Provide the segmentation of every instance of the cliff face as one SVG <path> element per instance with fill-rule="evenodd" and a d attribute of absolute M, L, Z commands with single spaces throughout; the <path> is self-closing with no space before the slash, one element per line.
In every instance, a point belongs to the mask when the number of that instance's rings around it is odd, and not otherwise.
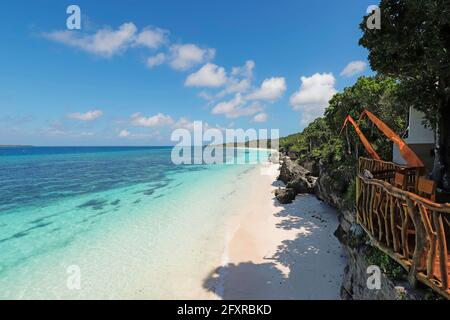
<path fill-rule="evenodd" d="M 313 177 L 310 171 L 287 157 L 282 157 L 280 173 L 280 179 L 288 186 L 292 186 L 294 182 L 301 181 L 303 190 L 299 190 L 295 194 L 299 193 L 314 192 L 318 198 L 337 209 L 340 223 L 335 235 L 343 245 L 348 257 L 348 265 L 345 270 L 341 291 L 342 299 L 367 300 L 419 299 L 424 297 L 424 292 L 412 289 L 406 280 L 402 278 L 401 271 L 395 265 L 391 266 L 389 261 L 371 246 L 369 240 L 362 229 L 356 222 L 355 210 L 346 206 L 342 195 L 339 191 L 343 188 L 332 179 L 325 168 L 318 168 L 318 178 Z M 369 276 L 368 267 L 372 265 L 382 265 L 381 284 L 380 289 L 368 289 L 367 282 Z M 312 168 L 317 165 L 309 164 Z M 395 277 L 388 273 L 393 273 Z"/>
<path fill-rule="evenodd" d="M 341 298 L 351 300 L 400 300 L 405 299 L 410 300 L 423 299 L 426 294 L 425 290 L 416 290 L 412 288 L 406 280 L 406 276 L 402 269 L 376 249 L 370 245 L 370 241 L 363 230 L 356 222 L 356 213 L 354 208 L 348 208 L 345 204 L 346 202 L 341 194 L 335 191 L 342 189 L 342 186 L 337 186 L 335 181 L 329 175 L 326 169 L 321 167 L 315 188 L 316 196 L 320 199 L 337 209 L 339 216 L 339 220 L 340 224 L 335 234 L 342 244 L 347 254 L 348 260 L 348 265 L 345 270 L 341 290 Z M 382 272 L 380 289 L 368 289 L 367 282 L 369 277 L 368 268 L 374 265 L 379 266 Z"/>

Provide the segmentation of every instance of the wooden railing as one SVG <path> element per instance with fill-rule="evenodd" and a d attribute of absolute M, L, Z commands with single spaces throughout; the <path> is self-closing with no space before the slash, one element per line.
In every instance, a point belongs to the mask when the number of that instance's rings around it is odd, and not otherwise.
<path fill-rule="evenodd" d="M 363 159 L 357 179 L 356 198 L 357 220 L 369 236 L 373 244 L 389 255 L 404 267 L 409 273 L 408 279 L 414 284 L 419 280 L 450 300 L 450 292 L 449 279 L 450 265 L 448 248 L 450 244 L 450 204 L 438 204 L 412 193 L 396 188 L 387 181 L 367 178 L 363 173 L 365 168 L 375 175 L 370 169 L 390 170 L 394 168 L 388 163 L 384 163 L 378 166 L 367 167 L 370 163 Z"/>
<path fill-rule="evenodd" d="M 395 173 L 398 172 L 404 174 L 406 177 L 406 187 L 410 190 L 417 190 L 418 178 L 425 173 L 423 167 L 409 167 L 401 165 L 391 162 L 372 159 L 364 158 L 360 158 L 358 172 L 362 175 L 366 169 L 373 175 L 375 179 L 382 180 L 393 184 L 394 182 Z"/>

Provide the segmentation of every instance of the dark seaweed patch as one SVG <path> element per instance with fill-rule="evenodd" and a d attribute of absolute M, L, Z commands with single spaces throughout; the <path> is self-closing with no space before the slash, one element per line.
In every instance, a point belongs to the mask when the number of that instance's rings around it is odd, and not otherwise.
<path fill-rule="evenodd" d="M 40 223 L 36 225 L 25 230 L 26 232 L 36 229 L 43 228 L 47 226 L 52 224 L 52 222 L 47 222 L 49 223 Z"/>
<path fill-rule="evenodd" d="M 148 196 L 153 194 L 155 191 L 154 189 L 148 189 L 150 190 L 145 190 L 142 192 L 143 194 Z"/>
<path fill-rule="evenodd" d="M 76 207 L 79 208 L 91 208 L 94 210 L 99 210 L 103 209 L 104 205 L 108 204 L 106 200 L 98 199 L 92 199 L 94 200 L 90 200 Z"/>
<path fill-rule="evenodd" d="M 118 199 L 116 200 L 111 202 L 110 204 L 114 206 L 118 205 L 121 201 L 122 200 Z"/>
<path fill-rule="evenodd" d="M 7 238 L 1 239 L 0 238 L 0 243 L 2 243 L 15 239 L 23 237 L 28 235 L 29 233 L 25 231 L 21 231 L 21 232 L 16 233 L 13 235 Z"/>
<path fill-rule="evenodd" d="M 0 240 L 0 243 L 3 243 L 7 241 L 23 237 L 29 235 L 30 231 L 37 229 L 46 227 L 47 226 L 52 224 L 52 222 L 48 222 L 50 223 L 42 223 L 35 226 L 29 228 L 25 230 L 18 232 L 11 236 Z"/>

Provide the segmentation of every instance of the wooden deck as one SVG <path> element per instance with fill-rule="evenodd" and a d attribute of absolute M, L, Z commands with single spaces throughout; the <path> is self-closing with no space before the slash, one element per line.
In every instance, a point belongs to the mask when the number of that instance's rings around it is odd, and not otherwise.
<path fill-rule="evenodd" d="M 360 159 L 356 198 L 357 220 L 369 236 L 373 244 L 389 255 L 405 268 L 409 274 L 409 279 L 412 284 L 420 281 L 448 299 L 450 299 L 450 252 L 448 251 L 450 243 L 450 204 L 439 204 L 420 196 L 415 193 L 419 176 L 423 173 L 422 168 L 406 168 L 392 163 L 367 159 Z M 401 172 L 407 176 L 407 190 L 413 191 L 411 192 L 397 188 L 392 185 L 395 172 Z"/>

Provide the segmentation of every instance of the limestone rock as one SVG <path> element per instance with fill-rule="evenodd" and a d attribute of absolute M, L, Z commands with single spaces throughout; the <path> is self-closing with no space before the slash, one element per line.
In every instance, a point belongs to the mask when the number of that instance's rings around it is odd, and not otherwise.
<path fill-rule="evenodd" d="M 295 198 L 296 195 L 293 189 L 289 188 L 281 189 L 282 188 L 275 190 L 275 195 L 278 200 L 281 204 L 287 204 L 292 203 L 292 202 Z"/>

